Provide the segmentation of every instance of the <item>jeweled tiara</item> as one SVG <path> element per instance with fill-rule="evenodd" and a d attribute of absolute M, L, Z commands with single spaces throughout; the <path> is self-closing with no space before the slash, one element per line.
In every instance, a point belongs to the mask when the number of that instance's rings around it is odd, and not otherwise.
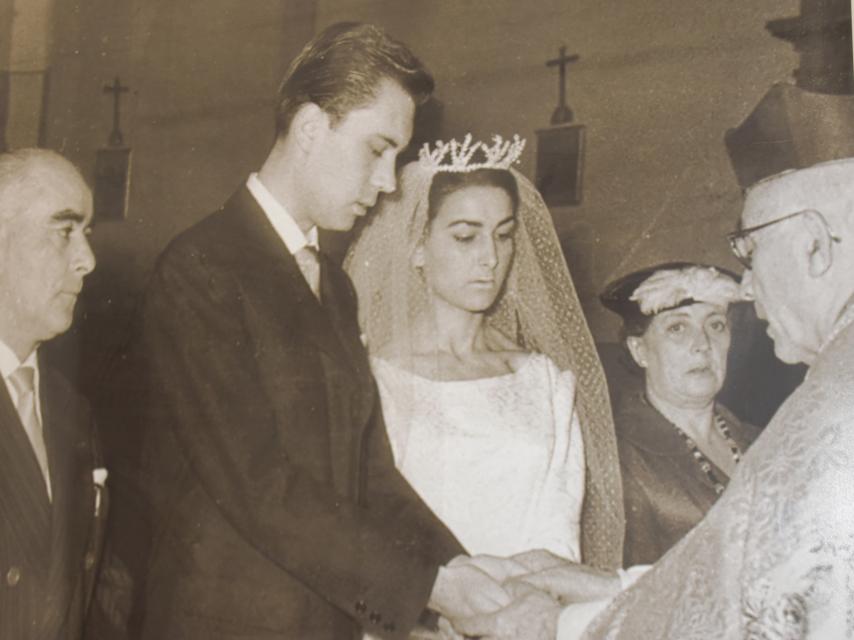
<path fill-rule="evenodd" d="M 499 135 L 493 136 L 491 146 L 479 141 L 472 144 L 472 134 L 467 134 L 461 144 L 455 138 L 447 142 L 437 141 L 432 152 L 428 142 L 419 151 L 419 162 L 422 166 L 435 172 L 469 172 L 484 168 L 499 169 L 509 169 L 513 164 L 518 162 L 526 141 L 515 134 L 512 140 L 505 140 Z"/>

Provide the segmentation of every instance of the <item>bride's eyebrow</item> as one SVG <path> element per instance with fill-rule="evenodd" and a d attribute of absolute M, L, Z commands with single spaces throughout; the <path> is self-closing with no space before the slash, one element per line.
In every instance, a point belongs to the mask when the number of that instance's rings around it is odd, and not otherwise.
<path fill-rule="evenodd" d="M 483 228 L 483 223 L 479 221 L 471 220 L 459 219 L 461 220 L 455 220 L 449 223 L 448 226 L 449 228 L 454 227 L 460 225 L 465 225 L 479 228 Z"/>
<path fill-rule="evenodd" d="M 463 225 L 478 228 L 483 228 L 484 226 L 483 222 L 476 220 L 459 219 L 453 221 L 448 224 L 448 229 L 459 225 Z M 516 223 L 516 217 L 512 215 L 494 225 L 496 229 L 505 226 Z"/>
<path fill-rule="evenodd" d="M 511 224 L 515 224 L 516 222 L 516 217 L 515 215 L 511 215 L 498 223 L 495 228 L 503 227 L 501 226 L 507 226 Z"/>

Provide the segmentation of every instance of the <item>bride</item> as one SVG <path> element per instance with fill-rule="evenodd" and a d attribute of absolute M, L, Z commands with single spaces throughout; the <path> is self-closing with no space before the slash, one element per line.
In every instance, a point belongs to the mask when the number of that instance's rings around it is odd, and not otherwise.
<path fill-rule="evenodd" d="M 355 284 L 360 305 L 360 322 L 366 338 L 396 464 L 408 481 L 472 554 L 506 556 L 541 548 L 562 557 L 605 567 L 620 566 L 623 529 L 619 473 L 612 422 L 603 374 L 545 204 L 531 183 L 511 168 L 525 144 L 516 137 L 507 143 L 496 137 L 492 146 L 473 143 L 468 135 L 461 145 L 455 141 L 422 150 L 419 160 L 403 169 L 399 191 L 384 198 L 348 253 L 345 266 Z"/>

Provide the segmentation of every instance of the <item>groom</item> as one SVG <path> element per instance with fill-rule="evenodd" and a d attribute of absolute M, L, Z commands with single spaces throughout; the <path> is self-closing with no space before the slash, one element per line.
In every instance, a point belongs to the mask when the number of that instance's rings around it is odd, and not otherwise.
<path fill-rule="evenodd" d="M 276 114 L 277 136 L 267 159 L 223 207 L 175 239 L 158 261 L 145 301 L 139 344 L 148 364 L 141 375 L 149 396 L 139 486 L 149 503 L 152 547 L 136 580 L 137 633 L 143 638 L 356 638 L 364 631 L 383 638 L 406 638 L 427 606 L 453 618 L 480 596 L 501 601 L 505 592 L 471 566 L 442 567 L 464 550 L 395 470 L 365 349 L 359 340 L 354 289 L 343 271 L 317 251 L 317 228 L 347 230 L 376 203 L 378 195 L 396 189 L 395 160 L 410 140 L 415 107 L 432 92 L 433 79 L 409 50 L 373 26 L 346 23 L 331 26 L 307 45 L 291 65 L 280 88 Z"/>

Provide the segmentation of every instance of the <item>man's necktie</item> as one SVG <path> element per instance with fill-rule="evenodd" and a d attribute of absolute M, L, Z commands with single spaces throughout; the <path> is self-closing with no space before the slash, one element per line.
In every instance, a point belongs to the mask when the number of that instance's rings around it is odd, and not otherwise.
<path fill-rule="evenodd" d="M 21 365 L 9 375 L 9 379 L 17 394 L 16 408 L 34 452 L 46 483 L 46 487 L 49 499 L 51 497 L 49 473 L 47 456 L 42 427 L 36 407 L 36 399 L 34 385 L 34 371 L 33 367 Z"/>
<path fill-rule="evenodd" d="M 310 245 L 307 245 L 295 253 L 294 256 L 300 269 L 316 298 L 320 301 L 320 268 L 319 253 L 317 249 Z"/>

